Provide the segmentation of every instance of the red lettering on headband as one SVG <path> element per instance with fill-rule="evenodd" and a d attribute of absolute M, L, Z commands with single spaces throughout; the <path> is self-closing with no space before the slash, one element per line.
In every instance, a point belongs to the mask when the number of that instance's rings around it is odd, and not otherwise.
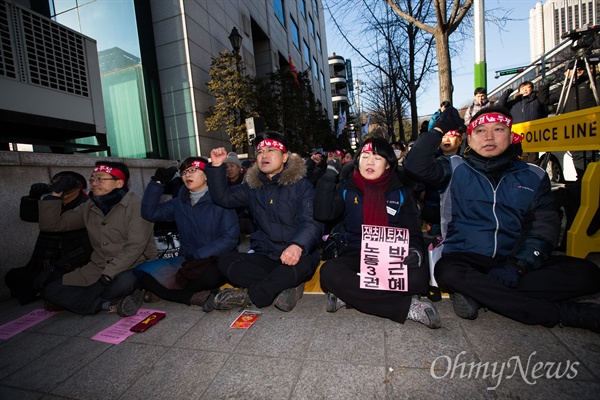
<path fill-rule="evenodd" d="M 194 161 L 193 160 L 190 166 L 193 167 L 195 167 L 199 168 L 204 171 L 205 169 L 206 164 L 204 162 L 197 160 Z"/>
<path fill-rule="evenodd" d="M 477 127 L 483 124 L 492 123 L 501 123 L 511 129 L 512 123 L 512 119 L 504 115 L 497 113 L 491 113 L 487 114 L 483 114 L 469 124 L 468 131 L 469 136 L 473 130 Z"/>
<path fill-rule="evenodd" d="M 462 137 L 462 135 L 459 131 L 455 130 L 451 130 L 447 132 L 446 131 L 445 135 L 457 137 Z"/>
<path fill-rule="evenodd" d="M 280 142 L 276 140 L 270 139 L 265 139 L 260 142 L 257 146 L 257 150 L 258 150 L 265 147 L 272 147 L 276 148 L 280 150 L 284 153 L 288 152 L 287 151 L 286 147 Z"/>
<path fill-rule="evenodd" d="M 342 159 L 344 157 L 344 153 L 343 152 L 339 150 L 334 150 L 336 151 L 330 152 L 328 153 L 332 155 L 335 154 L 339 155 Z"/>
<path fill-rule="evenodd" d="M 373 149 L 372 142 L 369 142 L 364 145 L 361 151 L 361 154 L 365 152 L 373 152 Z"/>
<path fill-rule="evenodd" d="M 116 168 L 105 165 L 99 164 L 101 165 L 97 165 L 94 169 L 94 172 L 105 172 L 117 178 L 126 182 L 127 180 L 126 175 L 120 170 Z"/>

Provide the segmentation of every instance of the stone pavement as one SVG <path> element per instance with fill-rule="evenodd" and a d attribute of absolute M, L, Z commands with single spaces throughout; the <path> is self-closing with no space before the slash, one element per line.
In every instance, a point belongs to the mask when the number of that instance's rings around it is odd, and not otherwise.
<path fill-rule="evenodd" d="M 200 308 L 163 301 L 143 306 L 166 311 L 167 317 L 145 332 L 136 334 L 117 346 L 90 339 L 98 332 L 119 321 L 118 315 L 103 313 L 93 316 L 82 316 L 63 311 L 7 340 L 0 341 L 0 400 L 54 399 L 390 399 L 509 399 L 597 399 L 600 392 L 600 335 L 579 329 L 527 326 L 504 318 L 492 312 L 482 312 L 476 321 L 462 320 L 454 315 L 450 299 L 436 303 L 442 315 L 443 328 L 434 331 L 409 320 L 404 325 L 344 308 L 333 315 L 324 311 L 325 295 L 306 293 L 292 313 L 284 313 L 272 307 L 264 308 L 262 317 L 248 330 L 230 329 L 229 325 L 238 315 L 238 310 L 203 313 Z M 41 300 L 23 307 L 13 299 L 0 302 L 0 325 L 43 306 Z"/>

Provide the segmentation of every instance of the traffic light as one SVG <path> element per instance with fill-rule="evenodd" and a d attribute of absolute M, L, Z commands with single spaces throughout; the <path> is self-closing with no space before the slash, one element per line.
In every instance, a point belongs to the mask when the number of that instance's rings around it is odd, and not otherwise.
<path fill-rule="evenodd" d="M 495 71 L 495 78 L 499 78 L 500 76 L 504 76 L 509 75 L 516 74 L 524 72 L 524 71 L 526 67 L 518 67 L 510 69 Z"/>

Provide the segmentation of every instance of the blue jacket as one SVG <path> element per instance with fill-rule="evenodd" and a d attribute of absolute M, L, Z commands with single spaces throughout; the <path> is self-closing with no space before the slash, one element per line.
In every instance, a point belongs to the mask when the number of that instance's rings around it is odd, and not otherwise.
<path fill-rule="evenodd" d="M 194 206 L 191 205 L 190 192 L 185 186 L 181 187 L 178 197 L 162 203 L 160 201 L 165 185 L 151 181 L 146 188 L 142 201 L 141 212 L 143 218 L 152 222 L 175 220 L 178 230 L 181 247 L 180 256 L 189 257 L 197 259 L 223 255 L 233 250 L 237 245 L 239 237 L 239 225 L 235 210 L 222 208 L 214 203 L 211 197 L 210 189 Z"/>
<path fill-rule="evenodd" d="M 307 255 L 314 251 L 323 231 L 323 225 L 313 219 L 313 205 L 315 189 L 309 181 L 303 178 L 305 174 L 304 160 L 296 156 L 290 156 L 282 172 L 269 179 L 255 165 L 250 168 L 245 177 L 245 181 L 240 185 L 228 186 L 225 171 L 225 166 L 214 167 L 210 166 L 206 168 L 206 174 L 211 186 L 211 192 L 216 204 L 229 208 L 247 206 L 252 216 L 254 224 L 257 230 L 251 234 L 251 249 L 257 253 L 265 255 L 274 260 L 278 260 L 282 252 L 291 244 L 295 244 L 302 248 L 302 255 Z"/>
<path fill-rule="evenodd" d="M 351 179 L 341 184 L 336 188 L 336 174 L 328 170 L 322 178 L 317 182 L 317 193 L 315 199 L 315 218 L 324 221 L 332 221 L 343 215 L 346 234 L 349 250 L 360 250 L 361 244 L 363 217 L 363 206 L 364 196 Z M 422 231 L 417 209 L 410 189 L 402 186 L 399 180 L 396 176 L 390 184 L 386 193 L 386 201 L 389 226 L 407 228 L 410 235 L 409 243 L 411 248 L 417 249 L 423 255 L 425 251 Z"/>
<path fill-rule="evenodd" d="M 496 258 L 512 256 L 516 258 L 521 266 L 527 269 L 537 269 L 550 255 L 558 239 L 560 224 L 548 176 L 540 167 L 517 160 L 521 145 L 512 145 L 500 156 L 489 158 L 481 157 L 468 148 L 464 156 L 439 157 L 435 160 L 435 152 L 441 141 L 442 134 L 436 130 L 432 130 L 419 137 L 405 166 L 405 170 L 413 179 L 420 179 L 428 185 L 443 189 L 441 200 L 441 221 L 444 240 L 444 253 L 461 252 L 475 253 Z"/>

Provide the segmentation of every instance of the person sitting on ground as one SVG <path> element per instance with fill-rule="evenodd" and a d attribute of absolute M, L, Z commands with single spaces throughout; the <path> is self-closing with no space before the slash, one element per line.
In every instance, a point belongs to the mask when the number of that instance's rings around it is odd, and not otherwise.
<path fill-rule="evenodd" d="M 432 116 L 429 121 L 428 126 L 428 130 L 430 130 L 434 127 L 435 123 L 443 111 L 447 108 L 452 106 L 451 102 L 447 101 L 443 101 L 442 103 L 441 101 L 440 107 Z"/>
<path fill-rule="evenodd" d="M 349 149 L 344 151 L 344 156 L 342 160 L 342 165 L 344 165 L 348 163 L 353 161 L 354 153 L 351 149 Z"/>
<path fill-rule="evenodd" d="M 423 194 L 423 198 L 421 210 L 421 218 L 428 223 L 427 230 L 428 235 L 437 237 L 441 235 L 440 214 L 440 190 L 426 186 Z M 442 137 L 442 141 L 439 148 L 441 153 L 439 156 L 449 157 L 458 154 L 461 145 L 464 128 L 462 125 L 458 130 L 450 130 Z"/>
<path fill-rule="evenodd" d="M 130 316 L 136 314 L 143 301 L 143 293 L 140 289 L 138 280 L 133 273 L 132 269 L 142 262 L 153 260 L 158 256 L 153 231 L 153 224 L 143 219 L 140 213 L 141 199 L 129 190 L 129 169 L 124 163 L 110 161 L 97 161 L 89 181 L 91 186 L 90 201 L 61 214 L 61 198 L 65 195 L 69 177 L 63 177 L 53 189 L 52 193 L 39 202 L 39 222 L 40 230 L 46 232 L 63 232 L 86 228 L 93 250 L 90 261 L 84 266 L 66 274 L 58 267 L 48 269 L 38 277 L 37 283 L 42 289 L 42 299 L 53 305 L 80 314 L 95 314 L 102 310 L 116 312 L 121 316 Z"/>
<path fill-rule="evenodd" d="M 482 109 L 494 104 L 488 100 L 486 87 L 479 87 L 474 90 L 474 100 L 467 108 L 464 115 L 464 125 L 468 126 L 473 116 L 477 113 Z"/>
<path fill-rule="evenodd" d="M 455 313 L 462 318 L 477 319 L 479 307 L 484 307 L 520 322 L 551 327 L 556 325 L 584 328 L 600 333 L 600 304 L 573 301 L 577 297 L 598 292 L 600 288 L 600 269 L 589 261 L 566 256 L 551 256 L 560 232 L 560 222 L 548 175 L 539 167 L 519 160 L 522 136 L 511 132 L 512 117 L 504 107 L 490 106 L 475 114 L 468 128 L 468 146 L 463 156 L 436 157 L 436 150 L 444 134 L 462 124 L 456 108 L 446 109 L 434 129 L 420 137 L 405 165 L 405 171 L 429 185 L 443 190 L 441 197 L 443 248 L 442 256 L 435 266 L 435 277 L 440 286 L 450 292 Z"/>
<path fill-rule="evenodd" d="M 50 232 L 39 232 L 32 255 L 26 266 L 12 269 L 8 271 L 5 277 L 5 282 L 11 293 L 22 305 L 26 304 L 37 299 L 38 292 L 34 286 L 35 278 L 46 268 L 55 265 L 68 272 L 85 265 L 89 260 L 92 249 L 86 229 L 80 229 L 74 231 L 58 233 Z M 20 205 L 20 217 L 22 221 L 39 223 L 38 202 L 42 196 L 51 192 L 53 187 L 57 185 L 61 178 L 65 176 L 70 176 L 74 178 L 64 190 L 65 194 L 62 198 L 61 214 L 86 202 L 89 198 L 85 191 L 88 183 L 83 176 L 73 171 L 62 171 L 53 176 L 50 184 L 44 183 L 36 183 L 32 184 L 28 195 L 21 198 Z"/>
<path fill-rule="evenodd" d="M 326 307 L 327 312 L 334 312 L 347 305 L 366 313 L 388 318 L 396 322 L 403 323 L 408 319 L 422 323 L 431 328 L 440 328 L 441 321 L 438 311 L 430 302 L 420 300 L 418 295 L 428 293 L 429 271 L 424 262 L 424 242 L 416 208 L 409 190 L 403 187 L 396 172 L 397 159 L 390 144 L 384 138 L 373 138 L 365 141 L 358 153 L 353 178 L 336 189 L 335 179 L 340 168 L 330 164 L 325 175 L 318 183 L 315 198 L 315 219 L 322 221 L 332 221 L 343 215 L 344 226 L 348 245 L 338 257 L 325 262 L 320 271 L 321 286 L 327 294 Z M 407 228 L 409 232 L 409 252 L 403 261 L 408 267 L 408 292 L 396 291 L 360 289 L 361 238 L 363 224 Z"/>
<path fill-rule="evenodd" d="M 231 186 L 237 185 L 242 183 L 245 174 L 242 170 L 242 165 L 236 153 L 234 152 L 229 152 L 225 161 L 226 169 L 226 173 L 228 180 L 228 184 Z M 245 235 L 250 234 L 255 231 L 255 229 L 251 214 L 247 207 L 238 207 L 236 210 L 238 218 L 240 230 L 241 240 Z"/>
<path fill-rule="evenodd" d="M 246 305 L 250 302 L 257 307 L 265 307 L 273 304 L 282 311 L 291 311 L 303 293 L 304 283 L 312 277 L 319 263 L 319 254 L 316 248 L 323 231 L 323 225 L 313 219 L 314 187 L 304 178 L 305 166 L 302 158 L 289 155 L 286 141 L 282 133 L 266 132 L 256 138 L 256 164 L 247 172 L 244 183 L 234 186 L 227 186 L 224 164 L 227 153 L 223 147 L 211 150 L 212 165 L 206 170 L 214 202 L 227 208 L 245 206 L 250 209 L 257 230 L 251 234 L 250 253 L 233 252 L 219 258 L 219 269 L 233 285 L 243 289 L 224 289 L 215 296 L 215 309 L 229 309 Z"/>
<path fill-rule="evenodd" d="M 319 149 L 314 150 L 312 154 L 306 161 L 306 178 L 315 188 L 317 182 L 324 173 L 326 168 L 326 152 L 321 148 L 317 148 Z"/>
<path fill-rule="evenodd" d="M 233 250 L 238 243 L 239 227 L 235 210 L 222 208 L 213 202 L 206 177 L 205 170 L 209 161 L 202 157 L 189 157 L 182 162 L 179 168 L 184 185 L 176 198 L 160 203 L 167 182 L 171 180 L 175 172 L 165 168 L 159 168 L 145 190 L 142 202 L 141 213 L 142 217 L 150 222 L 165 221 L 175 221 L 179 233 L 180 249 L 178 257 L 160 259 L 140 264 L 135 268 L 135 272 L 141 279 L 143 287 L 149 292 L 165 300 L 202 307 L 205 312 L 212 311 L 214 294 L 226 281 L 217 269 L 217 258 Z M 151 296 L 146 296 L 146 301 L 152 301 Z"/>

